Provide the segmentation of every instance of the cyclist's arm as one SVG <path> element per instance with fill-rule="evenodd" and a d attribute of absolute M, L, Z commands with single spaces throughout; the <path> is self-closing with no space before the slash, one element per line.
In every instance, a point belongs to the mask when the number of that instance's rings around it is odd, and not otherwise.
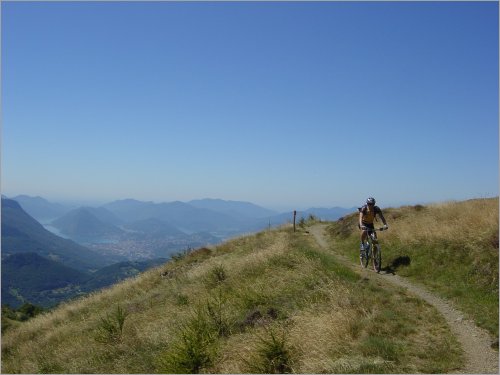
<path fill-rule="evenodd" d="M 359 227 L 362 228 L 363 226 L 362 220 L 363 216 L 363 214 L 364 213 L 360 212 L 359 217 Z"/>
<path fill-rule="evenodd" d="M 381 210 L 378 214 L 382 221 L 385 226 L 387 226 L 387 223 L 385 218 L 382 213 L 382 212 Z"/>

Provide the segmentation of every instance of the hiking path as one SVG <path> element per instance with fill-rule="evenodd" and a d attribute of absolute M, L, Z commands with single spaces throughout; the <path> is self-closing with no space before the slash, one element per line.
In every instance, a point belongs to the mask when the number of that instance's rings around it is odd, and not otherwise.
<path fill-rule="evenodd" d="M 427 290 L 422 286 L 413 283 L 407 279 L 391 273 L 382 273 L 378 274 L 370 268 L 363 269 L 359 264 L 353 264 L 351 260 L 340 254 L 335 252 L 332 244 L 328 242 L 324 233 L 325 225 L 321 224 L 317 224 L 309 228 L 310 233 L 315 239 L 318 244 L 324 249 L 332 250 L 339 261 L 359 273 L 368 278 L 379 278 L 405 288 L 425 301 L 436 308 L 444 317 L 452 332 L 456 337 L 464 350 L 466 361 L 465 367 L 459 370 L 458 373 L 475 374 L 491 373 L 498 374 L 499 366 L 499 353 L 491 347 L 494 340 L 487 331 L 475 325 L 473 321 L 465 318 L 464 314 L 451 305 L 451 303 L 435 295 Z"/>

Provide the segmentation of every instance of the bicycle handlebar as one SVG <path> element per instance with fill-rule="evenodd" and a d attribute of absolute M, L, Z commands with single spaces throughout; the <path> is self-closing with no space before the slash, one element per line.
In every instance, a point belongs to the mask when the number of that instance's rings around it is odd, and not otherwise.
<path fill-rule="evenodd" d="M 373 228 L 373 229 L 365 227 L 361 227 L 362 230 L 365 230 L 369 232 L 380 231 L 388 230 L 388 227 Z"/>

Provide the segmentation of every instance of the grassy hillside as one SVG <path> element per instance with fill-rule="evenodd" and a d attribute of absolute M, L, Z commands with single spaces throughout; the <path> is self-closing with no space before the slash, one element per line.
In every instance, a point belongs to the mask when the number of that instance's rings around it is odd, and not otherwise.
<path fill-rule="evenodd" d="M 2 337 L 2 373 L 165 373 L 198 372 L 225 373 L 378 373 L 420 373 L 449 372 L 463 365 L 463 354 L 443 319 L 435 309 L 403 290 L 386 284 L 380 279 L 368 280 L 336 263 L 332 253 L 322 249 L 304 231 L 295 233 L 288 227 L 230 241 L 212 249 L 200 249 L 111 288 L 66 305 L 8 330 Z"/>
<path fill-rule="evenodd" d="M 469 315 L 480 326 L 485 328 L 498 337 L 498 316 L 499 236 L 499 198 L 453 202 L 424 206 L 419 205 L 397 208 L 382 209 L 390 228 L 388 232 L 380 232 L 379 237 L 383 251 L 383 265 L 386 271 L 392 271 L 423 284 L 431 290 L 454 302 L 456 306 Z M 353 214 L 329 226 L 329 232 L 337 250 L 347 255 L 355 262 L 359 262 L 359 252 L 360 232 L 357 226 L 359 214 Z"/>

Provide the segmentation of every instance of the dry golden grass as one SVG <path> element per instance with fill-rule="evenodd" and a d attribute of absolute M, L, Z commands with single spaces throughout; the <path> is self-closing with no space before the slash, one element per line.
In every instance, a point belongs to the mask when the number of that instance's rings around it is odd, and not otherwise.
<path fill-rule="evenodd" d="M 426 206 L 419 209 L 419 206 L 413 207 L 404 207 L 396 210 L 392 209 L 386 216 L 391 225 L 391 230 L 386 233 L 389 240 L 395 238 L 402 242 L 410 244 L 439 240 L 444 241 L 462 241 L 466 244 L 478 242 L 491 235 L 492 228 L 498 229 L 499 223 L 498 198 L 494 199 L 484 199 L 461 202 L 450 202 Z"/>
<path fill-rule="evenodd" d="M 460 350 L 442 320 L 434 309 L 390 286 L 381 287 L 341 267 L 327 251 L 318 247 L 311 238 L 300 232 L 294 234 L 289 227 L 235 239 L 211 250 L 203 249 L 110 288 L 62 306 L 8 331 L 2 337 L 2 371 L 10 373 L 159 373 L 174 368 L 198 368 L 200 372 L 223 373 L 246 373 L 260 369 L 281 368 L 300 373 L 343 372 L 396 372 L 449 371 L 461 363 Z M 119 305 L 127 314 L 122 335 L 109 341 L 96 340 L 103 318 L 112 317 Z M 201 365 L 181 362 L 193 344 L 200 351 Z M 422 359 L 423 354 L 430 346 L 446 360 Z M 198 335 L 207 342 L 192 342 L 189 335 Z M 282 367 L 274 367 L 273 361 L 281 361 Z"/>
<path fill-rule="evenodd" d="M 391 229 L 379 234 L 383 255 L 383 268 L 414 279 L 454 302 L 479 325 L 489 330 L 491 334 L 498 336 L 498 277 L 499 201 L 497 197 L 489 199 L 477 199 L 460 202 L 449 202 L 424 206 L 406 206 L 399 208 L 382 209 Z M 329 231 L 337 249 L 350 257 L 353 261 L 357 261 L 360 231 L 357 227 L 357 215 L 353 214 L 331 225 Z"/>

